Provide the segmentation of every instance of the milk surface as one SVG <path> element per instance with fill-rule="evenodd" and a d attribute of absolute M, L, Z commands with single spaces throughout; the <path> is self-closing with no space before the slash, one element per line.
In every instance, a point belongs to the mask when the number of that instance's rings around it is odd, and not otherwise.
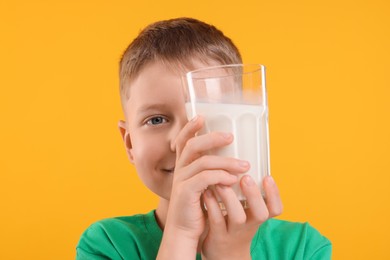
<path fill-rule="evenodd" d="M 205 119 L 205 126 L 199 134 L 202 134 L 215 131 L 228 132 L 234 134 L 234 140 L 232 144 L 223 148 L 211 152 L 211 154 L 227 157 L 233 157 L 249 161 L 251 166 L 249 170 L 246 174 L 250 174 L 261 189 L 261 185 L 263 177 L 269 174 L 268 157 L 268 125 L 266 112 L 263 106 L 257 105 L 233 104 L 209 103 L 186 103 L 186 109 L 189 120 L 196 115 L 202 115 Z M 239 189 L 239 183 L 233 187 L 240 200 L 246 200 Z"/>

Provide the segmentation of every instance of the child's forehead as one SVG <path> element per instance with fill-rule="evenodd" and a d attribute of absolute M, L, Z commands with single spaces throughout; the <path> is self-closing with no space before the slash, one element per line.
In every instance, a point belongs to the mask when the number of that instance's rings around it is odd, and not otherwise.
<path fill-rule="evenodd" d="M 124 106 L 131 99 L 132 93 L 137 86 L 138 85 L 152 84 L 152 82 L 159 83 L 162 79 L 162 77 L 167 78 L 169 73 L 169 77 L 168 79 L 182 82 L 182 78 L 184 77 L 187 72 L 211 66 L 221 65 L 221 63 L 217 61 L 210 59 L 202 59 L 193 57 L 182 62 L 178 60 L 171 61 L 165 60 L 152 61 L 145 64 L 135 77 L 125 83 L 125 89 L 124 96 L 122 96 Z M 139 84 L 141 80 L 143 84 Z"/>
<path fill-rule="evenodd" d="M 173 71 L 165 67 L 161 64 L 154 64 L 154 66 L 149 66 L 143 70 L 130 87 L 129 96 L 125 104 L 125 113 L 128 121 L 133 120 L 137 121 L 140 118 L 156 113 L 167 113 L 174 114 L 183 109 L 184 109 L 185 98 L 184 95 L 182 81 L 177 71 Z"/>
<path fill-rule="evenodd" d="M 154 76 L 150 71 L 156 72 L 156 70 L 163 70 L 167 72 L 180 78 L 184 76 L 189 71 L 195 70 L 209 66 L 220 65 L 220 63 L 210 59 L 204 61 L 196 57 L 192 57 L 184 61 L 178 60 L 157 60 L 148 62 L 138 71 L 136 75 L 135 75 L 124 83 L 128 98 L 131 90 L 135 82 L 141 78 L 149 78 Z"/>
<path fill-rule="evenodd" d="M 179 68 L 168 67 L 164 64 L 160 63 L 154 63 L 145 67 L 133 81 L 129 84 L 128 89 L 128 101 L 135 102 L 139 102 L 144 100 L 142 99 L 158 99 L 164 96 L 168 93 L 177 92 L 177 90 L 182 89 L 182 78 L 181 80 L 182 70 L 178 69 Z"/>

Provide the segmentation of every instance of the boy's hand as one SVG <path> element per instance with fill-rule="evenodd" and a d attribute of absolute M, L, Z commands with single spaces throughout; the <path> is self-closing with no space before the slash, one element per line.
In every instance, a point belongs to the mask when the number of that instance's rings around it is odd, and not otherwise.
<path fill-rule="evenodd" d="M 218 133 L 216 132 L 199 136 L 195 136 L 198 131 L 203 127 L 204 119 L 200 117 L 195 120 L 188 122 L 179 134 L 172 148 L 176 150 L 176 162 L 170 199 L 162 246 L 169 248 L 173 239 L 177 250 L 180 245 L 184 247 L 191 247 L 192 251 L 195 255 L 200 237 L 205 228 L 206 219 L 201 206 L 201 198 L 204 191 L 211 185 L 231 186 L 238 181 L 238 177 L 232 174 L 241 174 L 246 172 L 249 168 L 249 163 L 236 159 L 209 155 L 205 155 L 208 151 L 228 145 L 234 140 L 231 134 Z M 188 256 L 181 255 L 182 259 L 193 256 Z"/>
<path fill-rule="evenodd" d="M 244 176 L 241 180 L 240 185 L 243 193 L 247 199 L 249 207 L 245 211 L 231 187 L 218 185 L 216 191 L 225 205 L 227 212 L 226 217 L 220 209 L 215 195 L 208 189 L 204 195 L 204 202 L 206 203 L 209 223 L 209 230 L 202 246 L 202 259 L 251 259 L 250 252 L 251 242 L 260 225 L 268 219 L 281 214 L 282 210 L 282 205 L 278 189 L 271 176 L 265 177 L 263 184 L 266 197 L 266 202 L 262 196 L 260 190 L 250 176 Z"/>

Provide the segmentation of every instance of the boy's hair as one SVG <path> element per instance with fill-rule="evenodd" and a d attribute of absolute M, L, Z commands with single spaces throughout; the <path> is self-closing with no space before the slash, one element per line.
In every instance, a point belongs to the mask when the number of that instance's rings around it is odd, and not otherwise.
<path fill-rule="evenodd" d="M 175 65 L 182 68 L 190 68 L 193 60 L 196 59 L 207 64 L 211 60 L 222 64 L 242 63 L 241 56 L 237 48 L 230 39 L 223 34 L 220 30 L 213 26 L 192 18 L 178 18 L 174 19 L 161 21 L 152 24 L 143 29 L 138 36 L 128 47 L 125 51 L 120 61 L 120 92 L 123 106 L 129 97 L 128 93 L 129 83 L 137 77 L 140 72 L 147 64 L 158 61 L 171 65 Z"/>

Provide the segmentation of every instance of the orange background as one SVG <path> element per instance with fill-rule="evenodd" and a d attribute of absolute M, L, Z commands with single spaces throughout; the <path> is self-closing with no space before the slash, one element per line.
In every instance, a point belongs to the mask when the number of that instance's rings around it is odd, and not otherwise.
<path fill-rule="evenodd" d="M 281 189 L 285 210 L 281 218 L 296 221 L 308 221 L 334 242 L 334 259 L 389 259 L 388 241 L 390 212 L 390 133 L 390 78 L 390 2 L 385 0 L 271 1 L 180 1 L 176 0 L 154 1 L 54 1 L 0 0 L 0 110 L 1 128 L 0 143 L 1 259 L 72 259 L 75 255 L 75 247 L 82 232 L 89 224 L 102 218 L 146 212 L 156 206 L 157 199 L 142 186 L 126 157 L 117 128 L 117 121 L 123 118 L 118 93 L 118 63 L 121 53 L 142 28 L 153 21 L 181 16 L 191 16 L 216 25 L 232 38 L 241 50 L 246 63 L 261 63 L 267 66 L 270 114 L 271 164 L 272 173 Z"/>

